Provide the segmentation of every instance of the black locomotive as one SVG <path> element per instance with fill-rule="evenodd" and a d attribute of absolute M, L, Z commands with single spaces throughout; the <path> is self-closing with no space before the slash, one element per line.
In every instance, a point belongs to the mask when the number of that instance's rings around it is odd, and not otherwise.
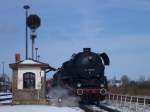
<path fill-rule="evenodd" d="M 109 58 L 106 53 L 102 53 L 100 54 L 92 52 L 90 48 L 84 48 L 83 51 L 76 54 L 73 54 L 70 60 L 65 62 L 64 62 L 62 66 L 54 76 L 53 78 L 54 80 L 55 85 L 59 84 L 58 85 L 70 88 L 73 90 L 76 95 L 80 96 L 82 102 L 89 102 L 87 103 L 96 102 L 94 101 L 98 102 L 105 99 L 105 97 L 107 90 L 107 80 L 105 75 L 104 77 L 104 73 L 105 65 L 109 65 L 110 61 L 109 62 Z"/>

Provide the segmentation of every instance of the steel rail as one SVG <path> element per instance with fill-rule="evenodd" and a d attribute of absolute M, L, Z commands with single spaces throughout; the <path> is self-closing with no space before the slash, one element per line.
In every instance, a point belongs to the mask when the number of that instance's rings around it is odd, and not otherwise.
<path fill-rule="evenodd" d="M 86 112 L 101 112 L 105 111 L 110 112 L 120 112 L 120 111 L 109 107 L 105 105 L 101 105 L 101 104 L 98 106 L 95 107 L 100 108 L 96 110 L 91 107 L 91 105 L 85 105 L 80 105 L 80 108 L 84 110 Z M 94 105 L 92 105 L 92 106 L 96 106 Z"/>

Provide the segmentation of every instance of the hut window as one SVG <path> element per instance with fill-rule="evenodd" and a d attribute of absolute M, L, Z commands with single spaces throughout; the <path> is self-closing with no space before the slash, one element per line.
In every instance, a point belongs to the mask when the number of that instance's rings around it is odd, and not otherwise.
<path fill-rule="evenodd" d="M 35 88 L 35 74 L 31 72 L 27 72 L 23 74 L 23 88 Z"/>

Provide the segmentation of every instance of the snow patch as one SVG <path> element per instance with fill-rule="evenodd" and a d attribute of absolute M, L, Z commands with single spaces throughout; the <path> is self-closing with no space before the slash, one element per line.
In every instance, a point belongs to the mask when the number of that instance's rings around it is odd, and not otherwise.
<path fill-rule="evenodd" d="M 41 64 L 32 60 L 25 60 L 19 64 Z"/>
<path fill-rule="evenodd" d="M 0 95 L 4 95 L 11 94 L 13 93 L 7 92 L 0 92 Z"/>
<path fill-rule="evenodd" d="M 0 112 L 84 112 L 84 111 L 77 107 L 59 107 L 44 105 L 17 105 L 13 106 L 0 106 Z"/>
<path fill-rule="evenodd" d="M 0 99 L 8 98 L 12 98 L 12 95 L 8 95 L 4 96 L 0 96 Z"/>

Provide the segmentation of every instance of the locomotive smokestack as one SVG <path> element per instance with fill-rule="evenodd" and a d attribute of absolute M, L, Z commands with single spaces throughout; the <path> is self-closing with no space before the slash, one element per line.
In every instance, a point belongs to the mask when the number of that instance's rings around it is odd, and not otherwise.
<path fill-rule="evenodd" d="M 91 48 L 83 48 L 83 52 L 91 52 Z"/>

